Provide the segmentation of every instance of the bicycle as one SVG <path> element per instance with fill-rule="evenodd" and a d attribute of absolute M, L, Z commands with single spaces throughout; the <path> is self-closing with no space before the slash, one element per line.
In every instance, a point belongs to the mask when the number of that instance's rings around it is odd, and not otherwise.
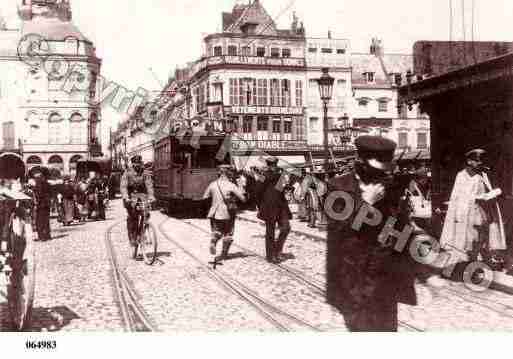
<path fill-rule="evenodd" d="M 156 232 L 152 225 L 148 221 L 151 207 L 147 200 L 145 195 L 140 195 L 134 194 L 131 202 L 134 204 L 136 225 L 135 228 L 135 245 L 133 249 L 133 258 L 136 259 L 139 253 L 141 253 L 146 264 L 151 265 L 157 260 L 157 239 Z"/>

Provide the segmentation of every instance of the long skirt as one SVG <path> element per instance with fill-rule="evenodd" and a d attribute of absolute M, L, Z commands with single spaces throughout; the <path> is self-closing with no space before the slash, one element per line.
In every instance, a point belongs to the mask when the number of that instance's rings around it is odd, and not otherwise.
<path fill-rule="evenodd" d="M 72 222 L 74 218 L 74 211 L 75 207 L 74 200 L 70 199 L 63 199 L 64 217 L 64 223 L 67 224 Z"/>

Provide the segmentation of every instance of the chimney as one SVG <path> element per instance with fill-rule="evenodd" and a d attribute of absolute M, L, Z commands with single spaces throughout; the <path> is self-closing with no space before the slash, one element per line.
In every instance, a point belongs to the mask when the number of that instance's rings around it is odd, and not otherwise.
<path fill-rule="evenodd" d="M 381 40 L 377 38 L 372 38 L 370 49 L 370 54 L 372 54 L 378 57 L 382 57 L 384 54 L 384 49 L 382 40 Z"/>

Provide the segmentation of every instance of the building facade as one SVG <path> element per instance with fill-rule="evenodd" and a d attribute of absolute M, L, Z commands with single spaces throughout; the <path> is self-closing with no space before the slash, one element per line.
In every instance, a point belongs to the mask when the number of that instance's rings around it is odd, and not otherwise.
<path fill-rule="evenodd" d="M 326 38 L 307 38 L 304 26 L 294 14 L 289 29 L 279 29 L 260 1 L 254 0 L 244 5 L 236 4 L 231 11 L 222 14 L 222 32 L 207 35 L 203 42 L 203 53 L 200 59 L 175 72 L 175 78 L 170 81 L 159 96 L 157 122 L 172 117 L 176 121 L 170 130 L 188 126 L 199 131 L 231 132 L 234 151 L 260 150 L 280 155 L 300 155 L 304 163 L 304 154 L 310 151 L 323 155 L 324 111 L 317 80 L 326 66 L 334 80 L 333 96 L 328 105 L 328 117 L 329 143 L 336 154 L 353 150 L 352 141 L 361 132 L 354 132 L 354 138 L 343 136 L 339 130 L 349 127 L 389 137 L 400 144 L 401 151 L 407 148 L 429 147 L 429 124 L 416 108 L 398 107 L 397 84 L 413 66 L 413 56 L 385 53 L 381 41 L 374 39 L 367 54 L 352 53 L 349 40 L 332 37 L 330 32 Z M 144 157 L 152 140 L 133 124 L 141 120 L 134 116 L 128 128 L 134 128 L 127 152 L 133 155 L 137 152 Z M 173 97 L 178 94 L 182 97 L 177 115 L 169 116 L 170 107 L 174 106 Z M 403 120 L 414 121 L 405 125 Z M 153 126 L 151 118 L 147 126 Z"/>
<path fill-rule="evenodd" d="M 383 136 L 391 139 L 398 144 L 397 152 L 422 150 L 429 151 L 430 145 L 430 126 L 429 117 L 420 111 L 419 106 L 414 105 L 410 108 L 398 102 L 398 88 L 408 72 L 413 70 L 413 55 L 385 53 L 382 40 L 372 39 L 369 53 L 351 53 L 352 85 L 352 101 L 351 112 L 352 122 L 355 127 L 365 131 L 370 134 Z"/>
<path fill-rule="evenodd" d="M 308 140 L 308 144 L 313 145 L 319 145 L 323 144 L 323 137 L 324 125 L 323 121 L 324 113 L 323 106 L 320 97 L 318 84 L 316 80 L 321 77 L 321 69 L 328 66 L 330 75 L 334 78 L 333 94 L 332 99 L 328 105 L 328 130 L 350 125 L 351 102 L 352 98 L 351 59 L 350 41 L 345 39 L 332 39 L 330 33 L 327 38 L 306 38 L 305 54 L 307 67 L 306 72 L 305 88 L 306 96 L 306 112 Z M 339 136 L 334 133 L 329 133 L 329 142 L 331 145 L 338 146 L 344 145 Z"/>
<path fill-rule="evenodd" d="M 1 146 L 4 151 L 20 151 L 28 166 L 42 165 L 57 168 L 64 174 L 72 173 L 78 160 L 101 154 L 100 131 L 101 111 L 97 103 L 97 77 L 100 72 L 101 62 L 96 55 L 93 43 L 83 35 L 73 23 L 70 3 L 66 0 L 45 1 L 41 0 L 22 0 L 19 6 L 19 14 L 21 25 L 20 29 L 10 29 L 6 23 L 0 30 L 0 108 L 2 127 Z M 28 50 L 34 40 L 40 45 L 41 56 L 36 59 L 28 55 Z M 65 85 L 71 82 L 81 84 L 70 89 Z M 80 73 L 72 71 L 78 66 L 81 68 Z M 89 76 L 83 76 L 85 70 Z M 70 76 L 82 76 L 76 79 Z"/>

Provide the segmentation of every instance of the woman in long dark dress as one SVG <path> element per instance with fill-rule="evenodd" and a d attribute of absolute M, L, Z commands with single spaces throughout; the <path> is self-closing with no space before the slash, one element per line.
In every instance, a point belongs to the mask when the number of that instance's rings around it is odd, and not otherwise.
<path fill-rule="evenodd" d="M 75 189 L 68 175 L 64 179 L 64 183 L 62 187 L 62 195 L 64 215 L 63 216 L 63 222 L 64 226 L 68 226 L 72 223 L 74 218 L 75 200 Z"/>

